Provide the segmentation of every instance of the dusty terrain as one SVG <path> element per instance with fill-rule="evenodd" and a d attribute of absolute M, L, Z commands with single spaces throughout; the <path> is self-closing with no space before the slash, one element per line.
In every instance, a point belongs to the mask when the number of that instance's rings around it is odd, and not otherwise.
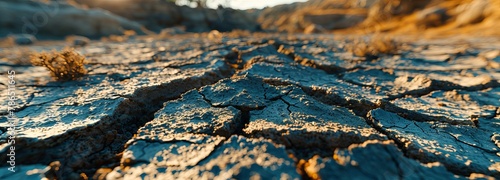
<path fill-rule="evenodd" d="M 37 179 L 41 177 L 67 179 L 89 178 L 98 179 L 145 178 L 170 179 L 226 179 L 230 178 L 293 179 L 349 179 L 353 178 L 372 179 L 456 179 L 486 177 L 500 178 L 500 56 L 500 40 L 493 38 L 464 38 L 428 40 L 400 39 L 400 48 L 392 55 L 383 55 L 378 59 L 367 60 L 344 51 L 349 39 L 330 35 L 300 36 L 257 35 L 240 38 L 173 37 L 166 39 L 138 38 L 119 43 L 97 41 L 75 49 L 88 58 L 88 75 L 78 81 L 58 82 L 53 80 L 46 69 L 25 64 L 13 64 L 4 53 L 1 58 L 0 67 L 3 73 L 11 69 L 16 71 L 17 114 L 19 127 L 16 137 L 16 173 L 9 172 L 6 167 L 0 168 L 0 179 Z M 6 108 L 0 110 L 1 154 L 8 153 Z M 0 102 L 7 107 L 7 74 L 0 78 Z M 56 43 L 52 45 L 26 47 L 34 51 L 59 49 L 66 45 Z M 4 47 L 1 52 L 14 52 L 16 47 Z M 0 156 L 3 163 L 9 156 Z"/>

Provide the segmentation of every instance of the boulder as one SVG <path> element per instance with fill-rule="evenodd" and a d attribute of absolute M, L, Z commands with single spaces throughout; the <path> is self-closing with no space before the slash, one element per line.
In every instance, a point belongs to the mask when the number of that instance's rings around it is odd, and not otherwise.
<path fill-rule="evenodd" d="M 175 27 L 165 28 L 161 30 L 160 35 L 161 36 L 170 36 L 175 35 L 182 34 L 186 33 L 186 28 L 181 26 L 177 26 Z"/>
<path fill-rule="evenodd" d="M 15 34 L 13 35 L 9 35 L 7 39 L 9 41 L 15 44 L 20 45 L 28 45 L 32 44 L 37 41 L 36 37 L 30 34 Z"/>
<path fill-rule="evenodd" d="M 326 28 L 325 30 L 321 25 L 312 24 L 308 26 L 307 26 L 304 31 L 305 34 L 320 33 L 326 32 Z"/>
<path fill-rule="evenodd" d="M 469 3 L 460 5 L 460 6 L 455 9 L 457 16 L 455 21 L 456 25 L 460 26 L 464 26 L 480 22 L 485 18 L 485 13 L 488 8 L 490 4 L 489 0 L 476 0 Z"/>
<path fill-rule="evenodd" d="M 432 7 L 423 10 L 419 12 L 417 12 L 416 19 L 417 26 L 421 27 L 422 28 L 427 28 L 440 26 L 444 24 L 449 17 L 447 13 L 447 9 L 446 8 L 438 7 Z"/>
<path fill-rule="evenodd" d="M 86 37 L 82 36 L 69 36 L 65 38 L 67 39 L 66 40 L 74 46 L 84 46 L 89 44 L 90 43 L 90 39 Z"/>

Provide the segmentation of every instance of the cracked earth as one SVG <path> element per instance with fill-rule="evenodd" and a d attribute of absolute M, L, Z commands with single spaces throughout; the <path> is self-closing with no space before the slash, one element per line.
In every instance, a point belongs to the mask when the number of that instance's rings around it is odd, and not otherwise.
<path fill-rule="evenodd" d="M 124 43 L 97 42 L 75 49 L 88 58 L 88 75 L 78 81 L 54 82 L 44 68 L 0 62 L 0 69 L 5 72 L 10 69 L 16 70 L 16 83 L 18 127 L 16 138 L 16 173 L 9 172 L 6 167 L 0 169 L 0 179 L 134 179 L 252 179 L 457 179 L 500 178 L 500 42 L 494 39 L 479 39 L 401 40 L 404 45 L 397 53 L 369 60 L 353 56 L 344 50 L 347 41 L 331 36 L 300 36 L 294 37 L 265 36 L 255 37 L 211 39 L 178 37 L 166 40 L 134 39 Z M 10 147 L 7 143 L 7 110 L 3 107 L 0 111 L 0 152 L 6 155 Z M 2 76 L 0 102 L 7 106 L 7 76 Z M 29 48 L 39 51 L 63 47 L 55 45 Z M 1 161 L 6 163 L 8 156 L 1 156 Z"/>

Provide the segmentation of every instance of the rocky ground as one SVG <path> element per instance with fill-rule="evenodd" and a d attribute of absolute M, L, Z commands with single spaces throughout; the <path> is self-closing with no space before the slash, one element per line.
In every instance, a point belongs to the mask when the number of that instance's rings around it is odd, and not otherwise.
<path fill-rule="evenodd" d="M 340 37 L 323 35 L 286 37 L 282 36 L 262 35 L 242 38 L 208 38 L 180 37 L 161 40 L 148 38 L 131 39 L 124 43 L 96 42 L 75 49 L 88 58 L 88 75 L 77 81 L 61 82 L 53 81 L 45 68 L 7 62 L 5 57 L 0 63 L 1 72 L 15 69 L 18 125 L 15 144 L 16 173 L 8 171 L 8 164 L 1 163 L 0 179 L 39 179 L 43 177 L 65 179 L 130 179 L 134 178 L 179 179 L 353 179 L 453 179 L 500 178 L 500 42 L 493 38 L 473 38 L 426 40 L 404 40 L 395 54 L 368 60 L 345 51 L 347 41 Z M 2 162 L 8 161 L 8 122 L 6 108 L 2 108 L 0 121 Z M 8 77 L 5 73 L 1 78 L 0 102 L 7 106 Z M 59 49 L 64 45 L 29 46 L 34 51 Z M 2 52 L 14 52 L 16 47 L 6 47 Z"/>

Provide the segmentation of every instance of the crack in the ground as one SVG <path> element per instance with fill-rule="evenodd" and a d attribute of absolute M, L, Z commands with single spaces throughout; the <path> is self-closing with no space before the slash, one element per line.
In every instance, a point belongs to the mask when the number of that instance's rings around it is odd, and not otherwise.
<path fill-rule="evenodd" d="M 390 135 L 390 133 L 378 126 L 373 123 L 379 121 L 374 118 L 368 113 L 365 117 L 365 121 L 373 128 L 379 132 L 385 135 L 390 139 L 393 140 L 396 145 L 403 153 L 407 158 L 411 158 L 408 153 L 407 151 L 408 151 L 406 147 L 406 143 L 405 143 L 399 139 L 394 137 Z"/>
<path fill-rule="evenodd" d="M 199 165 L 199 164 L 205 162 L 203 161 L 208 161 L 208 160 L 218 149 L 219 148 L 228 140 L 227 138 L 219 142 L 217 143 L 219 144 L 216 144 L 211 152 L 205 157 L 199 161 L 194 165 L 192 166 L 187 166 L 189 167 L 187 168 L 192 167 Z"/>
<path fill-rule="evenodd" d="M 495 154 L 499 152 L 500 152 L 500 151 L 496 150 L 485 149 L 485 148 L 469 143 L 464 141 L 460 139 L 454 135 L 448 132 L 444 132 L 454 138 L 456 141 L 471 147 L 474 148 L 479 149 L 487 153 Z"/>
<path fill-rule="evenodd" d="M 245 109 L 236 107 L 236 109 L 240 110 L 241 112 L 240 120 L 238 125 L 236 129 L 233 133 L 234 134 L 239 135 L 243 135 L 245 134 L 244 130 L 248 125 L 250 122 L 250 110 Z"/>

